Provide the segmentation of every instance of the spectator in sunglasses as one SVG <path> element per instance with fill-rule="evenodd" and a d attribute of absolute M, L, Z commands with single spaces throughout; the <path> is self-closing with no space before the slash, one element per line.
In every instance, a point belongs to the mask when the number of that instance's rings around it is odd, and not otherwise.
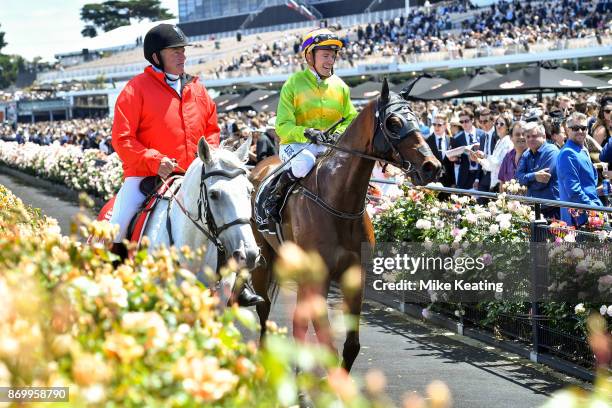
<path fill-rule="evenodd" d="M 495 132 L 496 142 L 492 152 L 485 157 L 479 158 L 477 159 L 478 163 L 482 166 L 483 174 L 486 172 L 490 174 L 490 191 L 499 191 L 499 175 L 501 164 L 505 157 L 513 148 L 513 143 L 511 139 L 508 135 L 508 130 L 510 125 L 510 121 L 507 117 L 502 115 L 495 120 Z"/>
<path fill-rule="evenodd" d="M 494 126 L 495 121 L 492 112 L 486 108 L 480 111 L 479 124 L 484 133 L 479 151 L 473 152 L 470 153 L 470 159 L 479 163 L 490 158 L 493 153 L 499 139 L 496 126 Z M 494 159 L 493 161 L 499 164 L 495 165 L 486 168 L 482 167 L 479 181 L 478 190 L 488 192 L 493 185 L 492 180 L 492 170 L 499 169 L 499 165 L 504 156 L 500 157 L 498 162 Z M 507 153 L 509 149 L 504 152 Z"/>
<path fill-rule="evenodd" d="M 606 96 L 601 99 L 596 121 L 593 127 L 592 135 L 595 140 L 602 146 L 606 144 L 610 138 L 612 131 L 612 96 Z"/>
<path fill-rule="evenodd" d="M 561 200 L 590 205 L 602 205 L 597 193 L 597 174 L 585 145 L 585 141 L 587 137 L 587 116 L 581 113 L 575 112 L 567 119 L 568 140 L 557 156 L 557 165 L 559 180 L 559 194 Z M 587 213 L 580 213 L 574 214 L 566 208 L 561 208 L 561 219 L 571 225 L 580 226 L 587 222 Z"/>
<path fill-rule="evenodd" d="M 455 184 L 454 167 L 453 163 L 446 157 L 446 152 L 450 147 L 451 140 L 445 114 L 438 113 L 434 117 L 432 124 L 432 133 L 427 137 L 426 141 L 432 150 L 437 159 L 443 164 L 444 169 L 444 173 L 440 180 L 441 183 L 446 187 L 450 187 Z"/>
<path fill-rule="evenodd" d="M 479 150 L 485 137 L 485 133 L 480 129 L 476 128 L 473 124 L 474 120 L 474 115 L 471 110 L 465 109 L 459 113 L 459 121 L 463 129 L 451 139 L 451 148 L 456 148 L 462 146 L 471 146 L 474 151 Z M 481 168 L 478 163 L 470 159 L 470 155 L 464 152 L 455 163 L 454 167 L 456 184 L 457 188 L 467 189 L 478 188 L 481 171 Z"/>

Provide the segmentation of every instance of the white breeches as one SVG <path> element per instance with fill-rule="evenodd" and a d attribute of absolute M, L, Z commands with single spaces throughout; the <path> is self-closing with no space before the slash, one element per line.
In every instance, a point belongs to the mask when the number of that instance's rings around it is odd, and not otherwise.
<path fill-rule="evenodd" d="M 127 177 L 124 182 L 117 195 L 115 200 L 110 224 L 119 225 L 119 232 L 115 237 L 113 242 L 118 243 L 126 238 L 128 228 L 131 220 L 143 202 L 146 197 L 140 192 L 139 186 L 141 181 L 145 177 Z"/>
<path fill-rule="evenodd" d="M 319 145 L 304 143 L 296 143 L 292 144 L 280 145 L 280 157 L 283 162 L 285 162 L 290 159 L 293 155 L 299 152 L 296 156 L 291 159 L 291 170 L 294 177 L 299 178 L 304 178 L 314 166 L 317 157 L 324 153 L 327 147 Z"/>

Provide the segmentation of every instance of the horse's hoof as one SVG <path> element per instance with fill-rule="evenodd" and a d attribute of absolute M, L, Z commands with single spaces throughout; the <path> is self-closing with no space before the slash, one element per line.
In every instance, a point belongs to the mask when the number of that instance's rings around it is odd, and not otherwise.
<path fill-rule="evenodd" d="M 299 408 L 315 408 L 315 406 L 313 402 L 308 395 L 304 392 L 300 392 L 299 394 L 298 392 L 298 398 Z"/>

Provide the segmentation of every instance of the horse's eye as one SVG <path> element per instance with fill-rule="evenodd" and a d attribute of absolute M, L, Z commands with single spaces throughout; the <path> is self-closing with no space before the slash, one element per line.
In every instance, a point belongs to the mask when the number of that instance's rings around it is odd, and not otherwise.
<path fill-rule="evenodd" d="M 214 190 L 209 193 L 209 198 L 213 200 L 218 200 L 220 196 L 220 193 L 218 191 Z"/>
<path fill-rule="evenodd" d="M 402 128 L 402 123 L 400 119 L 396 116 L 394 115 L 388 119 L 386 125 L 388 129 L 392 132 L 399 132 Z"/>

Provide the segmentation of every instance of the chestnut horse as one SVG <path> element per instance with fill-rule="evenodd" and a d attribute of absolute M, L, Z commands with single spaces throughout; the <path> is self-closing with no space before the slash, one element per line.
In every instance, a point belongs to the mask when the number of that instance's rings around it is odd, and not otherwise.
<path fill-rule="evenodd" d="M 294 242 L 304 250 L 317 251 L 321 256 L 329 272 L 327 280 L 320 289 L 323 299 L 327 297 L 332 280 L 340 282 L 343 274 L 348 268 L 355 265 L 360 266 L 362 243 L 368 243 L 373 247 L 375 240 L 371 221 L 365 210 L 366 195 L 372 171 L 376 160 L 393 164 L 411 174 L 414 182 L 424 184 L 434 180 L 440 173 L 441 165 L 429 148 L 420 131 L 417 118 L 406 100 L 389 91 L 386 78 L 379 98 L 369 103 L 354 120 L 336 143 L 318 160 L 314 169 L 305 177 L 287 200 L 283 213 L 282 238 Z M 254 225 L 255 236 L 265 261 L 252 271 L 253 285 L 257 293 L 265 299 L 265 303 L 258 305 L 257 310 L 261 324 L 261 336 L 265 335 L 266 322 L 271 308 L 272 265 L 280 243 L 276 235 L 259 233 Z M 361 313 L 365 279 L 365 271 L 361 268 L 361 289 L 357 291 L 343 290 L 345 310 L 353 319 L 346 320 L 358 322 L 348 329 L 342 355 L 344 368 L 349 372 L 360 350 L 359 335 L 359 318 Z M 251 171 L 251 178 L 256 187 L 281 163 L 276 155 L 261 162 Z M 328 317 L 324 316 L 323 320 L 312 321 L 319 342 L 325 344 L 335 352 Z M 293 336 L 298 341 L 304 341 L 309 323 L 303 321 L 294 314 L 293 321 Z M 297 298 L 298 305 L 309 289 L 298 283 Z"/>

